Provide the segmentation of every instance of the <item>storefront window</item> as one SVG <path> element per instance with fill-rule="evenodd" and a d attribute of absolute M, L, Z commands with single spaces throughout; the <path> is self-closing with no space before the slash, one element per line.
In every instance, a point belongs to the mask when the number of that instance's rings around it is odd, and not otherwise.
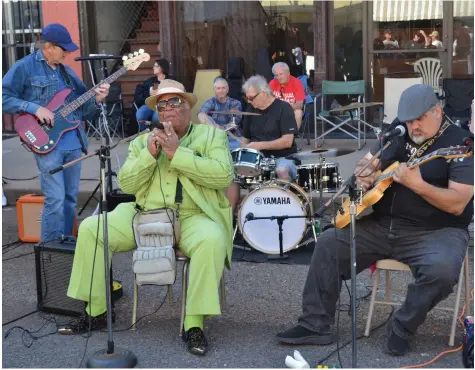
<path fill-rule="evenodd" d="M 351 81 L 363 79 L 363 60 L 362 56 L 363 40 L 363 5 L 362 1 L 333 1 L 334 11 L 334 37 L 335 41 L 334 56 L 335 66 L 334 75 L 335 81 Z"/>
<path fill-rule="evenodd" d="M 474 53 L 473 48 L 474 42 L 473 38 L 474 16 L 474 5 L 473 1 L 464 1 L 454 1 L 454 28 L 453 32 L 454 38 L 453 44 L 452 73 L 453 77 L 469 77 L 473 78 L 474 70 Z"/>
<path fill-rule="evenodd" d="M 384 101 L 384 75 L 398 73 L 401 78 L 408 77 L 414 77 L 413 73 L 420 71 L 420 64 L 434 64 L 430 71 L 442 71 L 447 45 L 444 45 L 443 2 L 430 0 L 397 0 L 393 1 L 375 0 L 372 4 L 372 11 L 373 25 L 370 35 L 370 49 L 372 53 L 371 70 L 374 101 Z M 435 91 L 439 93 L 442 83 L 442 76 L 437 75 L 437 79 L 432 79 Z"/>

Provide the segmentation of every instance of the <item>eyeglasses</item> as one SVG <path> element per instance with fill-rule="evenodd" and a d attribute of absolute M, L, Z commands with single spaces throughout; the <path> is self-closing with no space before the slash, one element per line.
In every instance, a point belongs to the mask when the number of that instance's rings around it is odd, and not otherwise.
<path fill-rule="evenodd" d="M 249 102 L 253 102 L 255 99 L 261 92 L 258 93 L 252 97 L 250 97 L 246 96 L 246 97 L 248 101 Z"/>
<path fill-rule="evenodd" d="M 156 106 L 158 112 L 163 112 L 166 108 L 168 104 L 171 108 L 179 108 L 184 102 L 185 101 L 180 98 L 176 97 L 165 100 L 158 101 Z"/>

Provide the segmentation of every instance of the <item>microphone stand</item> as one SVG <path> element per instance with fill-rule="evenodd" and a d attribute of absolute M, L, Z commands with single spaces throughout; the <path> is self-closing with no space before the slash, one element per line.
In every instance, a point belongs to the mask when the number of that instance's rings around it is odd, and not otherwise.
<path fill-rule="evenodd" d="M 350 241 L 351 295 L 352 328 L 352 368 L 357 368 L 356 328 L 356 208 L 356 201 L 361 205 L 362 193 L 361 188 L 357 190 L 356 179 L 376 158 L 379 158 L 382 152 L 392 144 L 388 140 L 385 145 L 380 149 L 356 175 L 354 174 L 345 182 L 338 192 L 331 197 L 328 201 L 315 212 L 315 216 L 322 217 L 325 211 L 335 200 L 339 196 L 347 189 L 349 190 L 350 205 L 349 209 L 350 215 Z M 343 211 L 340 205 L 339 211 L 343 214 Z"/>
<path fill-rule="evenodd" d="M 106 183 L 106 163 L 110 156 L 110 151 L 122 143 L 128 142 L 145 133 L 149 132 L 149 129 L 130 137 L 117 142 L 114 146 L 102 145 L 100 148 L 89 154 L 60 166 L 50 171 L 53 174 L 63 170 L 77 163 L 93 156 L 99 156 L 101 173 L 100 181 L 101 197 L 101 211 L 103 218 L 103 236 L 106 291 L 107 313 L 107 330 L 108 336 L 106 349 L 101 349 L 95 352 L 93 356 L 89 358 L 86 364 L 88 368 L 132 368 L 136 366 L 137 362 L 137 358 L 131 351 L 115 346 L 113 341 L 112 322 L 111 293 L 109 263 L 108 230 L 107 214 L 108 214 Z"/>

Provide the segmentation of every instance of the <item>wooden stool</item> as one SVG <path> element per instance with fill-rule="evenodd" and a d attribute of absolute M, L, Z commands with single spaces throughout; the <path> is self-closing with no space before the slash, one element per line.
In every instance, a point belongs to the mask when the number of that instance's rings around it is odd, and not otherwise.
<path fill-rule="evenodd" d="M 401 305 L 403 302 L 393 301 L 391 299 L 390 270 L 397 271 L 411 271 L 408 265 L 402 263 L 392 259 L 386 259 L 377 261 L 371 299 L 365 331 L 364 334 L 368 338 L 370 331 L 371 321 L 375 304 L 393 305 Z M 457 320 L 459 312 L 462 283 L 464 279 L 465 287 L 465 293 L 466 315 L 470 315 L 470 303 L 471 291 L 469 287 L 470 282 L 468 260 L 468 255 L 466 254 L 460 273 L 457 286 L 455 306 L 453 308 L 447 307 L 434 307 L 434 309 L 449 311 L 453 312 L 452 323 L 449 341 L 449 346 L 454 346 L 454 340 Z M 386 273 L 385 290 L 385 296 L 384 300 L 377 300 L 376 297 L 378 290 L 380 279 L 380 273 L 383 269 Z M 400 289 L 391 289 L 394 291 L 398 290 L 403 291 Z"/>

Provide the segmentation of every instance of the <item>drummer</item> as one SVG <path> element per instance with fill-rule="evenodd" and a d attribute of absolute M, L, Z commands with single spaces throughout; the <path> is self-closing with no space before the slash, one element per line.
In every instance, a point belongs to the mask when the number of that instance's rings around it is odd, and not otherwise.
<path fill-rule="evenodd" d="M 242 107 L 241 102 L 228 96 L 229 88 L 227 81 L 222 77 L 216 77 L 213 84 L 215 96 L 205 101 L 201 107 L 197 117 L 202 124 L 210 124 L 220 129 L 231 130 L 232 133 L 236 134 L 235 129 L 242 119 L 242 115 L 231 115 L 212 113 L 210 112 L 223 111 L 242 111 Z M 240 189 L 239 184 L 233 182 L 226 191 L 226 195 L 232 207 L 233 213 L 240 196 Z M 228 135 L 229 147 L 231 151 L 240 147 L 240 142 Z"/>
<path fill-rule="evenodd" d="M 297 169 L 295 164 L 292 160 L 286 159 L 286 157 L 297 152 L 297 148 L 294 136 L 297 131 L 297 125 L 294 113 L 290 104 L 286 102 L 275 98 L 272 91 L 264 77 L 257 75 L 249 78 L 243 86 L 243 90 L 249 103 L 247 112 L 256 113 L 259 115 L 245 115 L 243 122 L 243 138 L 240 146 L 261 151 L 264 156 L 268 158 L 272 156 L 276 159 L 276 177 L 288 181 L 294 181 L 297 176 Z"/>

